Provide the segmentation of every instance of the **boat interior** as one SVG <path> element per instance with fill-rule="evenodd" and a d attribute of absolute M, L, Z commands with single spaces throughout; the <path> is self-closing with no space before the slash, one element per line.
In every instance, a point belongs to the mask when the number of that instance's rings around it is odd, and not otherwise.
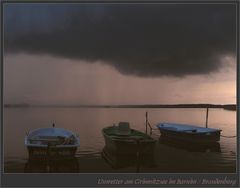
<path fill-rule="evenodd" d="M 49 145 L 74 145 L 76 142 L 76 140 L 74 136 L 73 135 L 69 137 L 61 136 L 33 136 L 29 138 L 28 137 L 28 142 L 31 144 Z"/>

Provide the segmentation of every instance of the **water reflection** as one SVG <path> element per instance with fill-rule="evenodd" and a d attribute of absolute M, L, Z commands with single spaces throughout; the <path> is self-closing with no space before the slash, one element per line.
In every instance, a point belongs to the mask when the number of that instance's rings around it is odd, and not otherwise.
<path fill-rule="evenodd" d="M 27 163 L 25 164 L 24 171 L 26 173 L 72 173 L 76 172 L 75 173 L 79 171 L 79 164 L 77 158 L 73 157 L 75 158 L 67 159 L 49 160 L 36 160 L 28 159 Z"/>
<path fill-rule="evenodd" d="M 136 172 L 136 160 L 125 159 L 118 156 L 114 156 L 118 164 L 130 163 L 131 167 L 121 168 L 117 170 L 113 169 L 101 156 L 102 149 L 105 145 L 104 138 L 101 131 L 105 127 L 122 120 L 130 122 L 132 128 L 144 132 L 145 130 L 145 112 L 148 110 L 150 123 L 154 125 L 160 122 L 173 122 L 191 124 L 201 126 L 205 121 L 205 116 L 206 110 L 197 109 L 110 109 L 104 108 L 100 109 L 62 108 L 29 108 L 23 109 L 11 108 L 5 108 L 4 113 L 4 172 L 9 173 L 22 173 L 26 165 L 25 172 L 48 172 L 46 169 L 46 164 L 41 164 L 30 162 L 26 164 L 26 160 L 28 152 L 24 144 L 25 131 L 46 127 L 54 120 L 59 127 L 64 128 L 79 133 L 81 142 L 76 154 L 79 166 L 72 163 L 65 166 L 63 162 L 53 167 L 63 168 L 63 170 L 54 170 L 60 172 L 66 171 L 69 172 L 93 173 L 132 172 Z M 219 143 L 209 149 L 176 143 L 164 143 L 157 141 L 155 149 L 155 159 L 157 166 L 153 168 L 145 168 L 141 163 L 140 172 L 172 173 L 176 172 L 185 173 L 194 172 L 199 173 L 214 172 L 221 173 L 235 173 L 236 169 L 236 154 L 237 149 L 236 138 L 222 138 Z M 209 127 L 221 129 L 223 135 L 236 135 L 236 112 L 217 109 L 209 112 Z M 152 136 L 155 140 L 159 140 L 160 133 L 157 129 Z M 144 160 L 140 163 L 150 162 L 153 160 Z M 192 151 L 201 151 L 199 152 L 190 152 Z"/>
<path fill-rule="evenodd" d="M 221 147 L 219 142 L 214 142 L 206 144 L 193 143 L 181 141 L 177 141 L 173 139 L 169 139 L 165 137 L 161 136 L 160 135 L 159 142 L 159 143 L 165 145 L 179 149 L 182 149 L 191 152 L 221 152 Z"/>
<path fill-rule="evenodd" d="M 102 158 L 114 169 L 116 169 L 130 167 L 136 168 L 136 172 L 139 172 L 142 167 L 147 167 L 149 168 L 154 167 L 156 166 L 154 154 L 148 154 L 150 155 L 142 154 L 135 154 L 137 155 L 131 154 L 119 154 L 112 152 L 108 149 L 105 146 L 102 151 Z"/>

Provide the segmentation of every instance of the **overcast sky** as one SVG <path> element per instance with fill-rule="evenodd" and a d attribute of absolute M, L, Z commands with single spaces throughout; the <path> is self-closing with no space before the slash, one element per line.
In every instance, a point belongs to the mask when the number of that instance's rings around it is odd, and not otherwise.
<path fill-rule="evenodd" d="M 61 4 L 27 3 L 23 4 L 5 3 L 4 9 L 4 103 L 17 103 L 22 102 L 38 104 L 127 104 L 186 103 L 236 103 L 236 4 L 230 4 L 127 4 L 119 3 L 109 4 L 97 3 Z"/>

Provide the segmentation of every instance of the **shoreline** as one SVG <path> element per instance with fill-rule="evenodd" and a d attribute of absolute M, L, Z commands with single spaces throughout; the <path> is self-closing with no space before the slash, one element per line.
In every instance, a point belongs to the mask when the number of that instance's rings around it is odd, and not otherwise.
<path fill-rule="evenodd" d="M 24 104 L 5 104 L 4 107 L 7 108 L 21 108 L 38 107 L 45 108 L 43 107 L 52 108 L 223 108 L 223 109 L 236 111 L 237 109 L 237 105 L 235 104 L 223 104 L 225 105 L 219 104 L 153 104 L 133 105 L 58 105 L 54 104 L 50 105 L 44 105 Z"/>

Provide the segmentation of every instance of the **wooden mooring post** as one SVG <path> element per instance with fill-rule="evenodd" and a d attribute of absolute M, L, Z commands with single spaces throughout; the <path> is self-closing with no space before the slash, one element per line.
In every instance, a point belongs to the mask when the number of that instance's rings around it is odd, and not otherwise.
<path fill-rule="evenodd" d="M 206 119 L 206 128 L 208 128 L 208 116 L 209 108 L 207 106 Z"/>
<path fill-rule="evenodd" d="M 145 127 L 146 129 L 146 135 L 148 132 L 148 126 L 150 130 L 150 134 L 151 136 L 152 132 L 153 129 L 151 125 L 148 120 L 148 113 L 147 110 L 145 115 L 146 117 Z"/>
<path fill-rule="evenodd" d="M 145 126 L 146 131 L 145 129 L 146 135 L 148 131 L 147 125 L 148 127 L 148 114 L 147 110 L 145 115 L 146 119 Z"/>

